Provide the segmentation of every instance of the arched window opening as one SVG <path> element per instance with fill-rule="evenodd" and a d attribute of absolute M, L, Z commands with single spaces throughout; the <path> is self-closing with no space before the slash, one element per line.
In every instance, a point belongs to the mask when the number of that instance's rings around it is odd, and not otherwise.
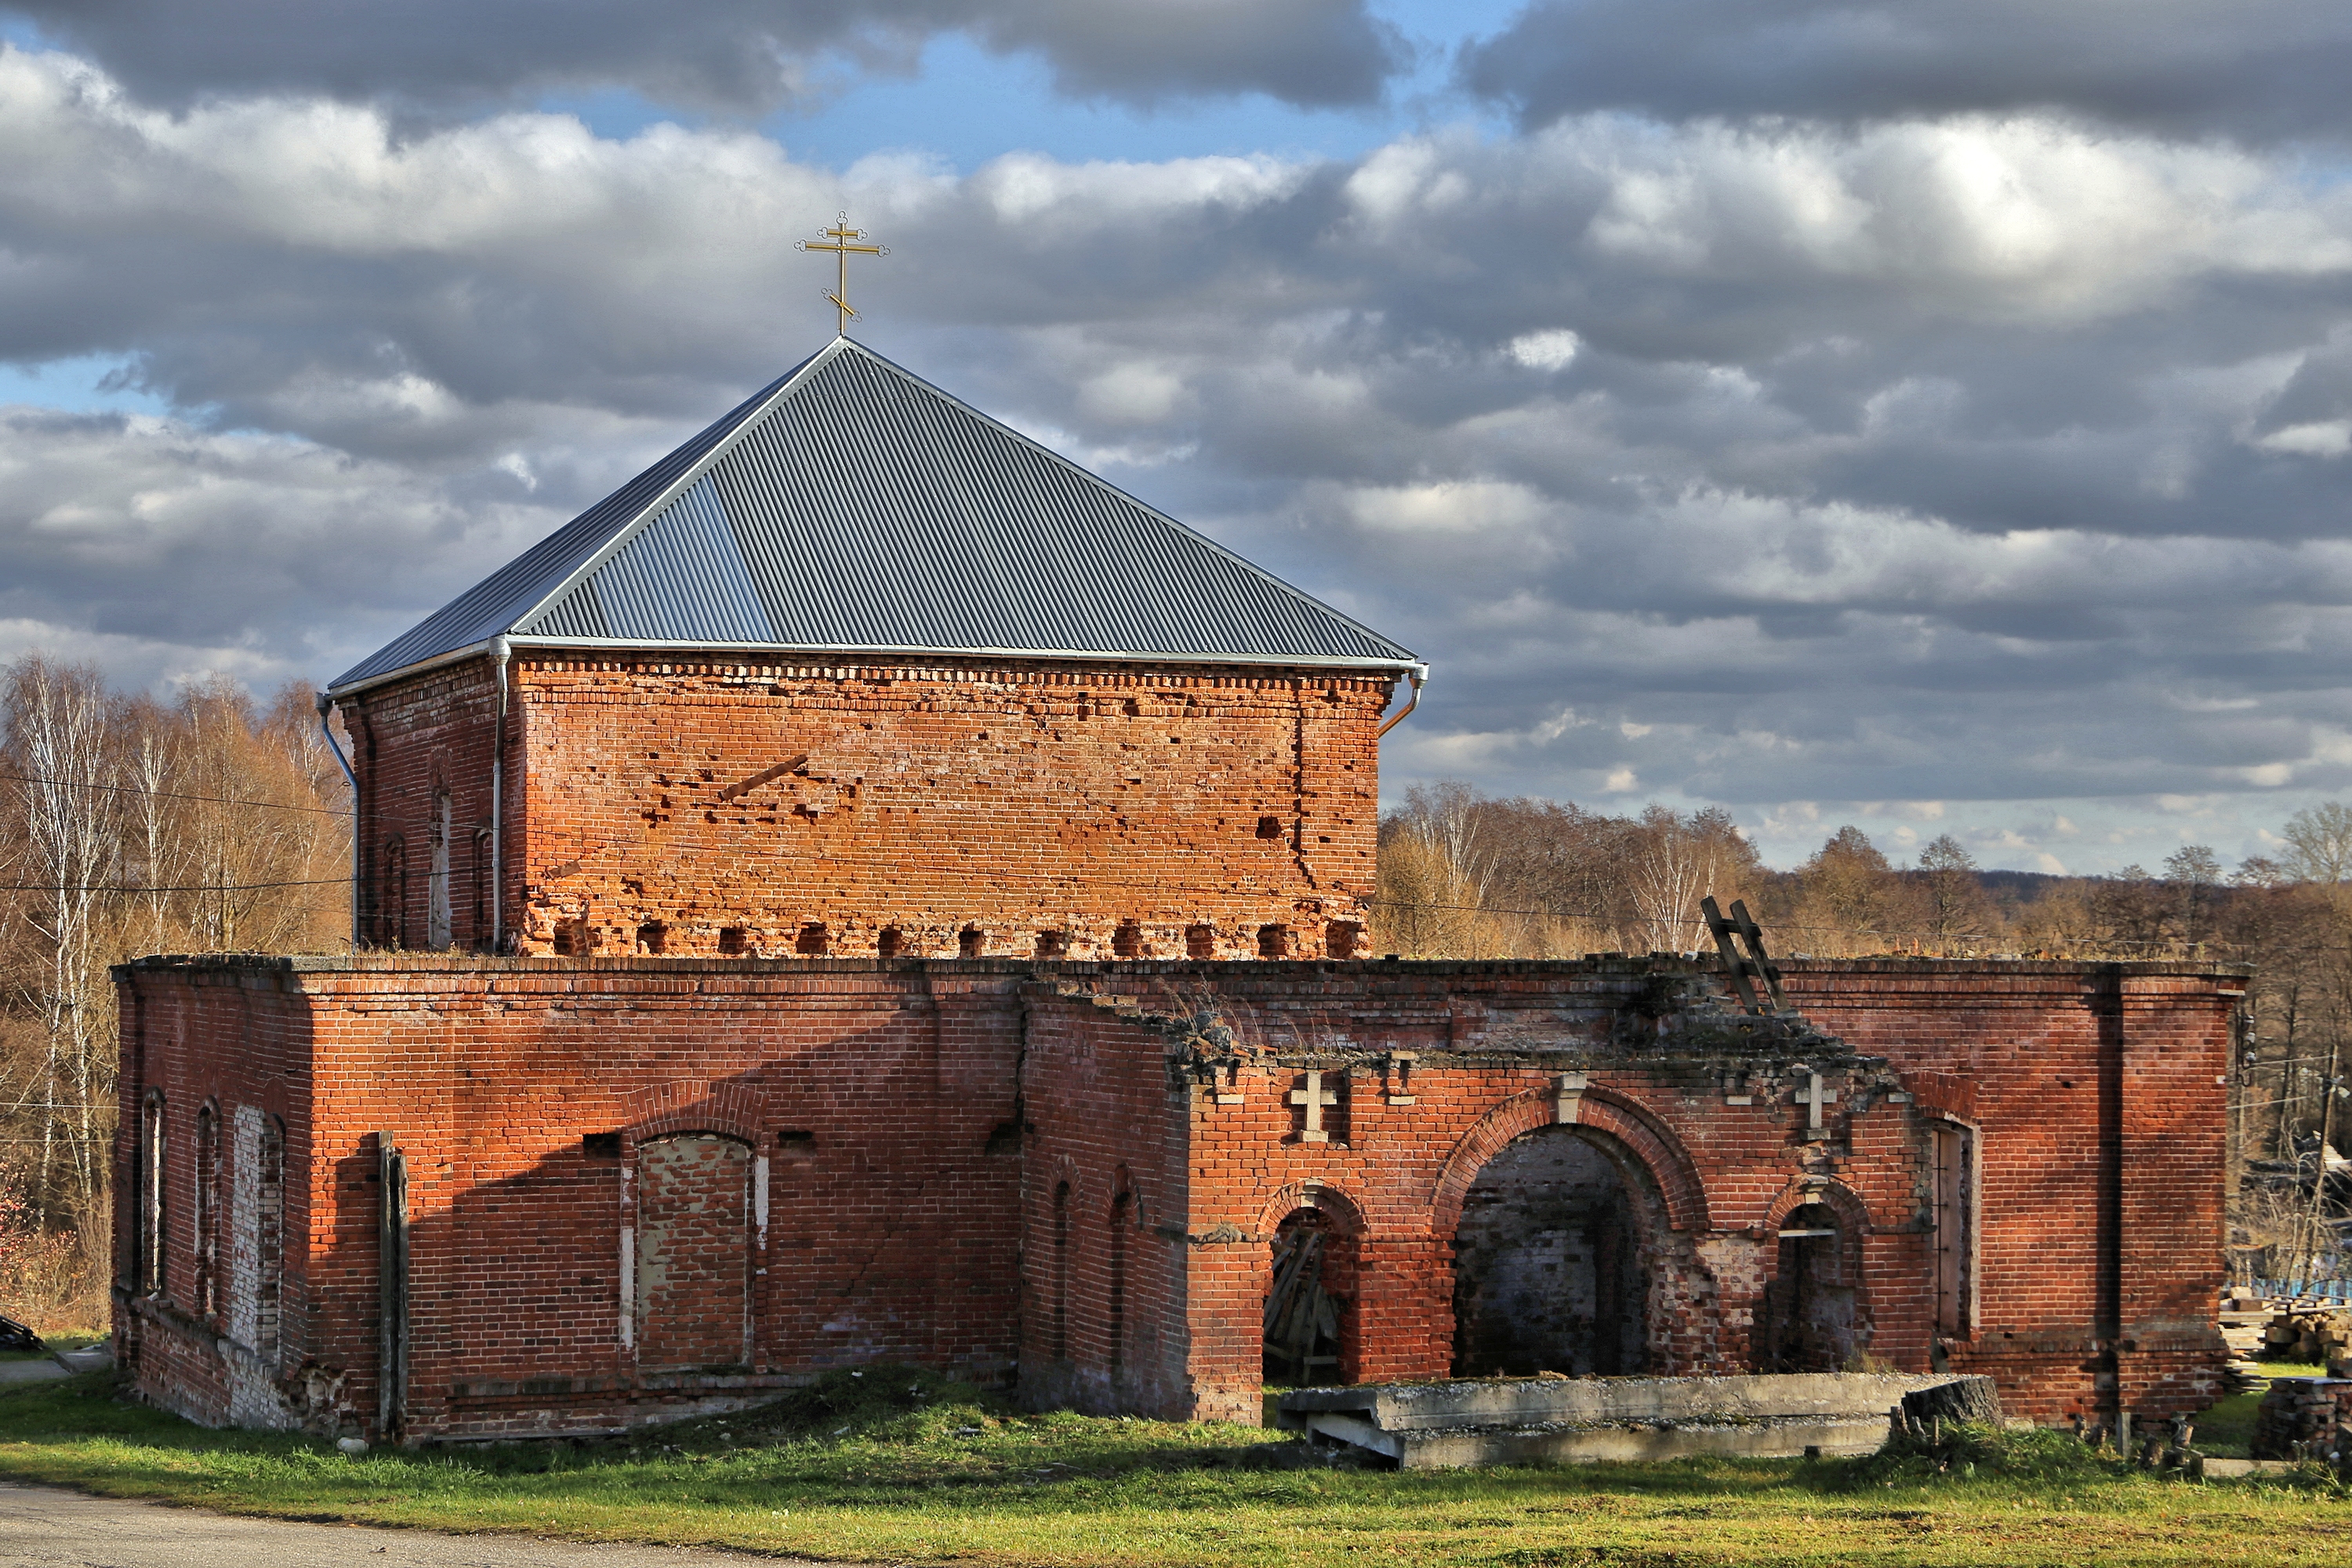
<path fill-rule="evenodd" d="M 1070 1183 L 1063 1182 L 1056 1185 L 1054 1196 L 1052 1337 L 1052 1357 L 1057 1361 L 1066 1361 L 1069 1355 L 1068 1303 L 1071 1270 L 1069 1210 L 1071 1195 Z"/>
<path fill-rule="evenodd" d="M 1287 927 L 1280 924 L 1267 924 L 1260 927 L 1257 933 L 1258 952 L 1261 959 L 1277 960 L 1290 957 L 1290 934 Z"/>
<path fill-rule="evenodd" d="M 1974 1136 L 1969 1129 L 1952 1123 L 1934 1130 L 1934 1218 L 1936 1243 L 1936 1332 L 1944 1337 L 1966 1337 L 1973 1331 L 1973 1265 L 1975 1221 Z"/>
<path fill-rule="evenodd" d="M 695 1131 L 646 1141 L 637 1147 L 635 1305 L 640 1371 L 730 1374 L 747 1369 L 751 1356 L 752 1151 L 738 1139 Z"/>
<path fill-rule="evenodd" d="M 220 1160 L 218 1114 L 209 1103 L 198 1110 L 195 1125 L 195 1269 L 193 1293 L 194 1312 L 205 1318 L 215 1318 L 220 1313 Z"/>
<path fill-rule="evenodd" d="M 968 927 L 961 931 L 958 938 L 958 957 L 963 959 L 977 959 L 984 954 L 987 940 L 986 933 L 979 929 Z"/>
<path fill-rule="evenodd" d="M 1589 1129 L 1554 1124 L 1535 1129 L 1505 1146 L 1479 1173 L 1465 1194 L 1455 1242 L 1455 1376 L 1628 1374 L 1646 1371 L 1648 1271 L 1642 1246 L 1646 1191 L 1637 1192 L 1632 1166 Z"/>
<path fill-rule="evenodd" d="M 1359 921 L 1335 921 L 1328 923 L 1326 929 L 1326 944 L 1328 956 L 1334 960 L 1343 961 L 1355 959 L 1361 943 L 1364 927 Z"/>
<path fill-rule="evenodd" d="M 877 957 L 885 961 L 898 958 L 904 952 L 906 944 L 904 934 L 900 929 L 894 926 L 883 929 L 877 935 Z"/>
<path fill-rule="evenodd" d="M 256 1205 L 257 1269 L 254 1345 L 268 1367 L 276 1368 L 281 1343 L 281 1303 L 284 1266 L 284 1122 L 275 1116 L 264 1115 L 257 1152 L 257 1200 Z"/>
<path fill-rule="evenodd" d="M 451 899 L 452 807 L 449 795 L 445 788 L 435 793 L 430 832 L 430 854 L 426 944 L 433 952 L 446 951 L 453 943 L 453 925 Z"/>
<path fill-rule="evenodd" d="M 1129 1234 L 1132 1226 L 1133 1194 L 1123 1190 L 1115 1196 L 1109 1217 L 1108 1276 L 1108 1362 L 1114 1391 L 1119 1386 L 1127 1363 L 1129 1271 Z"/>
<path fill-rule="evenodd" d="M 804 923 L 800 929 L 795 939 L 795 953 L 803 956 L 824 956 L 829 952 L 830 936 L 827 925 L 820 921 Z"/>
<path fill-rule="evenodd" d="M 1856 1294 L 1845 1254 L 1845 1234 L 1835 1211 L 1826 1203 L 1811 1202 L 1795 1208 L 1779 1227 L 1776 1268 L 1757 1317 L 1756 1363 L 1759 1372 L 1837 1372 L 1845 1366 L 1856 1345 Z"/>
<path fill-rule="evenodd" d="M 139 1162 L 139 1282 L 146 1293 L 159 1297 L 167 1294 L 166 1193 L 167 1136 L 164 1099 L 160 1091 L 151 1091 L 143 1104 Z"/>
<path fill-rule="evenodd" d="M 1293 1211 L 1279 1223 L 1273 1245 L 1270 1286 L 1263 1306 L 1264 1382 L 1277 1385 L 1304 1385 L 1350 1382 L 1354 1376 L 1358 1248 L 1352 1229 L 1321 1209 L 1301 1207 Z"/>
<path fill-rule="evenodd" d="M 383 851 L 382 903 L 379 911 L 379 941 L 383 947 L 397 950 L 406 946 L 407 876 L 404 840 L 396 835 L 388 840 Z"/>

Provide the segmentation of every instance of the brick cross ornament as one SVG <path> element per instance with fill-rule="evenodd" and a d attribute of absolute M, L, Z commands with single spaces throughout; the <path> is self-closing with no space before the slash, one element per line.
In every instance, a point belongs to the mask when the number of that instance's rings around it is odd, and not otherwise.
<path fill-rule="evenodd" d="M 1328 1142 L 1328 1134 L 1323 1124 L 1323 1110 L 1338 1105 L 1337 1091 L 1323 1088 L 1321 1069 L 1306 1069 L 1304 1089 L 1290 1090 L 1288 1103 L 1304 1108 L 1304 1127 L 1300 1136 L 1303 1142 L 1318 1143 Z"/>

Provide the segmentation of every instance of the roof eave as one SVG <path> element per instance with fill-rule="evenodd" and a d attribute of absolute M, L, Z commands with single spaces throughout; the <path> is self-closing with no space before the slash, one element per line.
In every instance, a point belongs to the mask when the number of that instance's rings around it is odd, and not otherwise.
<path fill-rule="evenodd" d="M 675 641 L 508 635 L 504 639 L 511 647 L 758 654 L 883 656 L 897 658 L 1020 658 L 1212 667 L 1242 666 L 1377 670 L 1426 680 L 1429 666 L 1417 658 L 1346 656 L 1174 653 L 1135 650 L 1065 649 L 986 647 L 962 647 L 866 645 L 798 645 L 699 640 Z M 367 690 L 489 653 L 499 638 L 490 638 L 394 669 L 327 689 L 330 701 L 340 701 Z"/>

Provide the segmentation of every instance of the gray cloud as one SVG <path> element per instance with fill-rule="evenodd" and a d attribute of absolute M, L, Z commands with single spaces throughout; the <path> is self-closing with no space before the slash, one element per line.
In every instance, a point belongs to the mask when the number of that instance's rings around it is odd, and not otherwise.
<path fill-rule="evenodd" d="M 894 247 L 856 285 L 875 345 L 1429 655 L 1438 673 L 1419 715 L 1390 740 L 1390 782 L 1448 775 L 1604 805 L 1663 797 L 1734 803 L 1784 858 L 1844 819 L 1961 826 L 1993 862 L 2153 863 L 2183 831 L 2242 854 L 2305 799 L 2352 788 L 2352 559 L 2342 504 L 2352 472 L 2352 201 L 2289 159 L 2029 119 L 1878 125 L 1663 128 L 1595 117 L 1509 141 L 1406 137 L 1351 163 L 1230 158 L 1076 165 L 1015 155 L 961 176 L 912 158 L 873 159 L 838 175 L 796 164 L 757 135 L 667 129 L 616 143 L 562 117 L 514 114 L 401 136 L 376 110 L 290 98 L 159 111 L 69 61 L 0 51 L 0 359 L 116 353 L 178 411 L 169 420 L 0 416 L 0 641 L 88 652 L 141 680 L 205 670 L 330 674 L 430 609 L 823 340 L 818 268 L 787 242 L 844 205 Z"/>
<path fill-rule="evenodd" d="M 625 86 L 663 104 L 741 114 L 817 99 L 858 72 L 908 73 L 929 37 L 961 30 L 994 51 L 1040 56 L 1062 92 L 1134 102 L 1258 92 L 1295 104 L 1318 107 L 1372 102 L 1402 58 L 1402 41 L 1358 0 L 387 0 L 329 7 L 297 0 L 5 0 L 0 10 L 25 16 L 86 54 L 146 99 L 180 105 L 214 95 L 314 93 L 351 101 L 387 100 L 415 108 L 472 109 L 549 91 Z"/>
<path fill-rule="evenodd" d="M 1461 76 L 1473 91 L 1509 102 L 1530 126 L 1595 110 L 1626 110 L 1672 120 L 1707 116 L 1780 115 L 1849 120 L 2059 110 L 2173 135 L 2339 139 L 2350 124 L 2342 84 L 2352 76 L 2352 12 L 2310 0 L 2151 0 L 2122 5 L 2103 0 L 1804 0 L 1762 6 L 1742 0 L 1686 0 L 1666 6 L 1627 0 L 1536 0 L 1507 29 L 1464 50 Z"/>

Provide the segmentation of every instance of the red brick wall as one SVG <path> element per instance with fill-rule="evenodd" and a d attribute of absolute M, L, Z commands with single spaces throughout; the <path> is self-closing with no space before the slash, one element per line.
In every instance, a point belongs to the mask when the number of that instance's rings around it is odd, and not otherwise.
<path fill-rule="evenodd" d="M 376 1131 L 392 1131 L 411 1163 L 410 1431 L 455 1435 L 596 1428 L 750 1398 L 834 1366 L 898 1358 L 1022 1383 L 1030 1398 L 1170 1415 L 1255 1418 L 1260 1321 L 1274 1230 L 1296 1208 L 1318 1209 L 1356 1244 L 1349 1366 L 1363 1380 L 1444 1376 L 1453 1363 L 1453 1226 L 1479 1168 L 1518 1134 L 1561 1121 L 1560 1077 L 1576 1073 L 1565 1116 L 1637 1177 L 1654 1372 L 1746 1371 L 1783 1219 L 1808 1202 L 1835 1212 L 1870 1352 L 1904 1368 L 1991 1372 L 2015 1414 L 2163 1413 L 2204 1403 L 2225 1354 L 2210 1318 L 2219 1275 L 2221 1088 L 2235 984 L 2192 967 L 1872 963 L 1790 965 L 1790 994 L 1843 1041 L 1714 1008 L 1715 976 L 1677 960 L 1539 963 L 1181 964 L 487 959 L 155 961 L 123 970 L 125 1189 L 144 1091 L 161 1087 L 173 1110 L 173 1280 L 191 1279 L 193 1114 L 203 1102 L 270 1104 L 288 1125 L 289 1179 L 286 1408 L 315 1426 L 371 1419 L 376 1405 Z M 667 1372 L 643 1359 L 622 1314 L 661 1310 L 623 1257 L 649 1216 L 646 1145 L 678 1132 L 716 1133 L 750 1151 L 751 1371 Z M 1981 1153 L 1973 1331 L 1935 1343 L 1928 1131 L 1949 1118 L 1974 1127 Z M 219 1420 L 255 1387 L 181 1308 L 125 1294 L 118 1325 L 153 1397 Z M 1317 1143 L 1289 1098 L 1311 1067 L 1339 1097 Z M 1817 1138 L 1796 1095 L 1816 1070 L 1834 1095 Z M 740 1236 L 740 1207 L 703 1216 Z"/>
<path fill-rule="evenodd" d="M 360 790 L 362 941 L 379 948 L 428 949 L 434 840 L 441 830 L 436 807 L 441 793 L 449 795 L 449 889 L 455 948 L 488 951 L 492 922 L 478 907 L 478 888 L 486 887 L 499 697 L 492 666 L 487 658 L 447 666 L 373 691 L 344 706 Z M 509 695 L 504 837 L 510 869 L 514 847 L 528 839 L 515 813 L 525 795 L 513 773 L 520 719 Z M 520 908 L 509 893 L 503 918 L 510 925 Z M 402 870 L 390 868 L 396 848 Z"/>
<path fill-rule="evenodd" d="M 1121 1017 L 1118 999 L 1060 998 L 1050 985 L 1032 985 L 1028 1000 L 1023 1073 L 1023 1110 L 1026 1125 L 1022 1203 L 1024 1279 L 1020 1384 L 1025 1401 L 1098 1411 L 1139 1411 L 1182 1420 L 1194 1415 L 1187 1384 L 1185 1306 L 1188 1193 L 1185 1156 L 1185 1089 L 1171 1079 L 1161 1037 Z M 1119 1265 L 1118 1312 L 1113 1311 L 1114 1261 Z M 1056 1217 L 1056 1201 L 1066 1203 L 1066 1223 Z"/>
<path fill-rule="evenodd" d="M 252 1010 L 236 1001 L 241 987 L 284 985 L 283 1006 L 302 1019 L 316 1093 L 301 1131 L 310 1176 L 304 1251 L 310 1310 L 289 1352 L 338 1377 L 354 1419 L 372 1423 L 377 1405 L 377 1130 L 390 1130 L 410 1163 L 410 1432 L 420 1435 L 608 1429 L 633 1420 L 740 1402 L 835 1367 L 889 1359 L 927 1363 L 988 1381 L 1009 1376 L 1016 1352 L 1019 1156 L 1013 1124 L 1022 967 L 994 963 L 885 973 L 870 963 L 499 960 L 389 954 L 359 960 L 219 961 L 125 970 L 126 1007 L 203 1018 L 205 1034 L 126 1068 L 126 1104 L 135 1100 L 134 1074 L 194 1088 L 233 1076 Z M 643 1143 L 685 1131 L 740 1139 L 768 1169 L 766 1226 L 751 1235 L 753 1355 L 749 1373 L 690 1373 L 641 1366 L 622 1336 L 622 1231 L 635 1219 Z M 157 1392 L 194 1415 L 225 1419 L 220 1400 Z M 616 1157 L 583 1144 L 584 1136 L 618 1133 Z"/>
<path fill-rule="evenodd" d="M 1976 1333 L 1950 1350 L 1953 1369 L 1995 1374 L 2011 1404 L 2051 1414 L 2198 1410 L 2218 1395 L 2221 1354 L 2213 1311 L 2223 1276 L 2222 1159 L 2231 1016 L 2243 981 L 2183 965 L 1864 961 L 1786 964 L 1789 1000 L 1858 1048 L 1886 1056 L 1919 1091 L 1921 1102 L 1980 1130 L 1983 1192 Z M 2100 1387 L 2085 1388 L 2083 1365 L 2094 1365 Z"/>
<path fill-rule="evenodd" d="M 508 914 L 524 952 L 570 951 L 577 931 L 601 953 L 721 954 L 874 956 L 890 930 L 906 956 L 957 957 L 967 929 L 982 933 L 985 956 L 1034 957 L 1044 937 L 1075 958 L 1259 958 L 1262 927 L 1279 927 L 1292 954 L 1321 956 L 1367 924 L 1378 814 L 1376 729 L 1394 679 L 1275 669 L 934 663 L 920 668 L 751 666 L 659 658 L 567 659 L 530 654 L 509 665 Z M 485 659 L 378 688 L 354 700 L 369 869 L 380 904 L 390 834 L 406 847 L 405 946 L 425 945 L 425 868 L 436 790 L 450 789 L 460 862 L 486 824 L 494 689 Z"/>
<path fill-rule="evenodd" d="M 2053 1419 L 2116 1406 L 2152 1415 L 2209 1404 L 2225 1355 L 2211 1317 L 2220 1277 L 2221 1089 L 2235 982 L 2189 966 L 1910 963 L 1790 965 L 1790 996 L 1847 1047 L 1656 1035 L 1652 975 L 1693 971 L 1676 963 L 1241 966 L 1211 980 L 1124 975 L 1097 983 L 1169 1019 L 1210 1012 L 1237 1037 L 1234 1063 L 1192 1093 L 1189 1319 L 1193 1409 L 1244 1415 L 1258 1398 L 1257 1318 L 1273 1226 L 1302 1202 L 1361 1218 L 1358 1370 L 1364 1379 L 1444 1376 L 1453 1353 L 1451 1235 L 1461 1194 L 1486 1157 L 1520 1133 L 1555 1120 L 1557 1074 L 1576 1068 L 1588 1079 L 1573 1115 L 1654 1178 L 1668 1217 L 1650 1238 L 1652 1367 L 1675 1373 L 1748 1369 L 1760 1293 L 1778 1263 L 1777 1228 L 1801 1203 L 1824 1201 L 1841 1216 L 1868 1352 L 1909 1371 L 1946 1364 L 1996 1374 L 2013 1412 Z M 1983 1169 L 1977 1196 L 1975 1331 L 1937 1345 L 1927 1132 L 1950 1116 L 1976 1128 Z M 1305 1142 L 1289 1095 L 1311 1063 L 1344 1087 L 1328 1143 Z M 2109 1117 L 2125 1133 L 2110 1154 L 2116 1196 L 2099 1208 L 2098 1075 L 2105 1062 Z M 1836 1092 L 1820 1141 L 1807 1139 L 1799 1056 Z M 2103 1330 L 2101 1278 L 2117 1321 Z M 1171 1050 L 1183 1028 L 1157 1025 Z"/>
<path fill-rule="evenodd" d="M 159 1404 L 187 1414 L 221 1420 L 234 1408 L 246 1419 L 275 1425 L 296 1419 L 294 1407 L 273 1413 L 282 1376 L 320 1419 L 332 1421 L 333 1392 L 304 1383 L 301 1345 L 316 1310 L 308 1240 L 319 1211 L 300 1173 L 308 1167 L 313 1082 L 310 1010 L 276 963 L 256 963 L 183 970 L 167 986 L 127 981 L 119 989 L 121 1049 L 114 1179 L 115 1279 L 113 1321 L 120 1361 Z M 210 1106 L 223 1125 L 217 1187 L 222 1253 L 237 1244 L 240 1228 L 256 1243 L 262 1217 L 239 1205 L 237 1161 L 247 1153 L 231 1133 L 239 1107 L 255 1108 L 283 1129 L 283 1189 L 276 1342 L 236 1343 L 236 1291 L 261 1282 L 237 1280 L 216 1264 L 220 1285 L 212 1312 L 202 1312 L 197 1296 L 197 1117 Z M 141 1132 L 150 1095 L 160 1095 L 165 1136 L 163 1288 L 159 1292 L 145 1266 L 147 1208 L 142 1192 Z"/>

